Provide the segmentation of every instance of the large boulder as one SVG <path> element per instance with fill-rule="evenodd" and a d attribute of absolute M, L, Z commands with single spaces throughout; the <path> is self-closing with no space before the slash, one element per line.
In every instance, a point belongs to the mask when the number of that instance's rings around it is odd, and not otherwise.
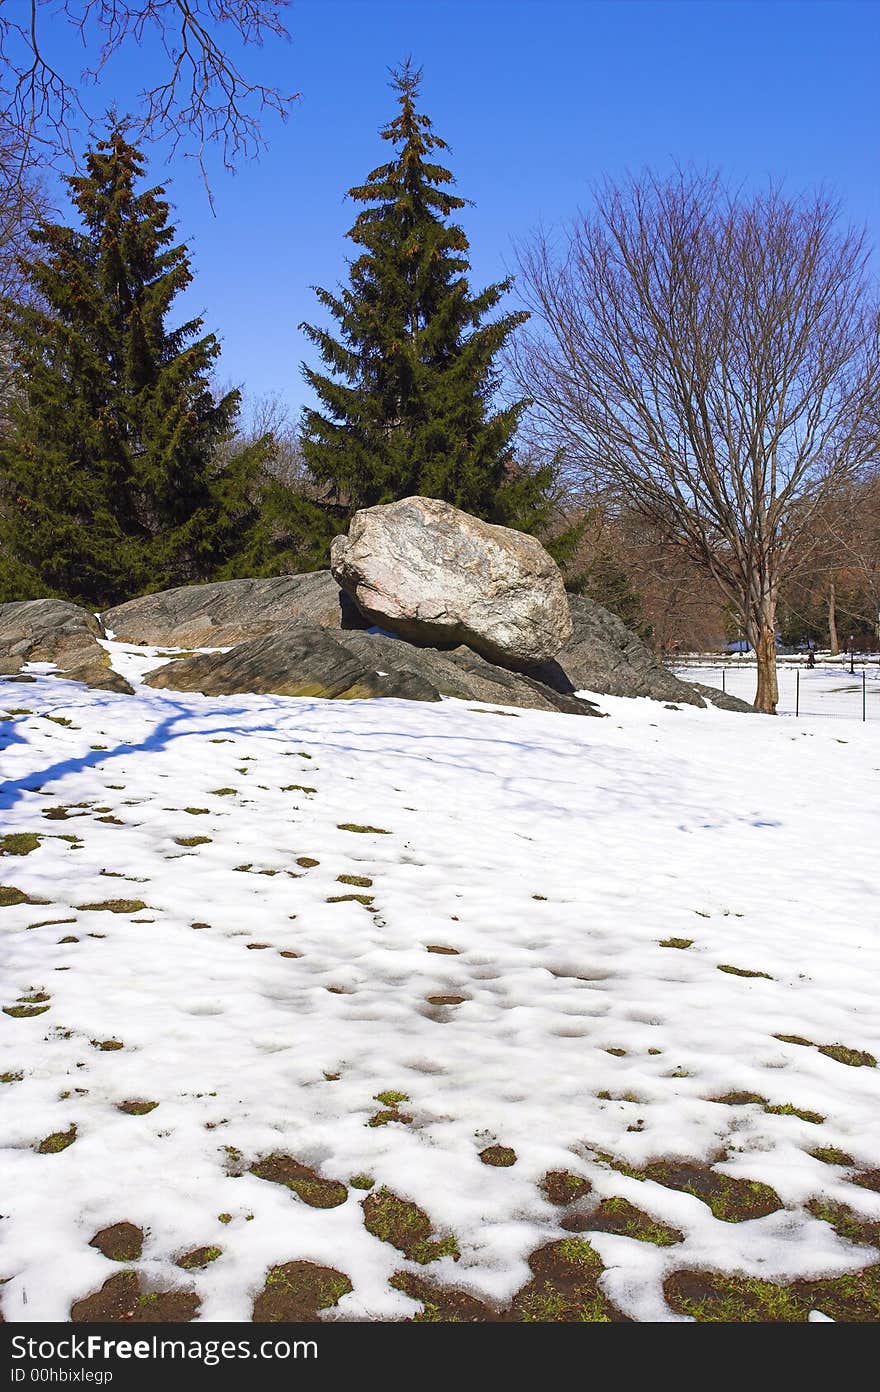
<path fill-rule="evenodd" d="M 50 674 L 85 683 L 96 688 L 131 693 L 132 689 L 128 682 L 112 670 L 109 656 L 98 640 L 105 635 L 100 621 L 86 609 L 64 600 L 43 599 L 0 604 L 0 675 L 13 676 L 20 674 L 26 663 L 53 663 L 57 670 Z"/>
<path fill-rule="evenodd" d="M 342 620 L 340 590 L 328 571 L 255 579 L 243 579 L 180 587 L 137 598 L 114 607 L 102 615 L 105 626 L 116 640 L 143 645 L 190 648 L 233 646 L 299 621 L 338 629 Z"/>
<path fill-rule="evenodd" d="M 441 500 L 414 497 L 362 510 L 353 516 L 348 535 L 335 538 L 331 552 L 331 572 L 368 621 L 417 645 L 453 648 L 463 644 L 499 665 L 525 670 L 554 657 L 572 635 L 571 619 L 562 577 L 554 561 L 534 537 L 481 521 Z"/>
<path fill-rule="evenodd" d="M 175 660 L 145 676 L 148 686 L 176 691 L 196 691 L 209 695 L 256 693 L 331 699 L 356 699 L 390 697 L 434 702 L 445 696 L 517 707 L 586 715 L 599 714 L 590 703 L 553 689 L 530 677 L 497 667 L 466 648 L 446 652 L 414 646 L 385 636 L 352 631 L 332 631 L 301 624 L 242 644 L 229 651 Z"/>

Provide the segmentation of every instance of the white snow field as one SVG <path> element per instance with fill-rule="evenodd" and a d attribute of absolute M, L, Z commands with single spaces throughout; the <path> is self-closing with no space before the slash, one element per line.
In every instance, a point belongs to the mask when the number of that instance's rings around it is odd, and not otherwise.
<path fill-rule="evenodd" d="M 851 674 L 848 661 L 841 658 L 836 662 L 827 660 L 811 670 L 803 664 L 779 662 L 777 671 L 780 699 L 778 707 L 780 715 L 791 716 L 798 708 L 801 715 L 816 715 L 838 717 L 855 720 L 880 721 L 880 666 L 876 657 L 867 663 L 857 663 Z M 715 663 L 676 664 L 674 672 L 684 680 L 701 682 L 721 689 L 723 669 L 726 693 L 750 702 L 754 701 L 756 688 L 756 667 L 744 662 L 731 662 L 722 667 Z M 865 677 L 863 694 L 863 672 Z"/>
<path fill-rule="evenodd" d="M 136 1269 L 146 1296 L 172 1288 L 197 1294 L 200 1319 L 248 1321 L 271 1268 L 296 1260 L 335 1268 L 352 1285 L 325 1318 L 391 1320 L 416 1317 L 423 1305 L 388 1283 L 401 1270 L 503 1309 L 532 1278 L 528 1256 L 579 1228 L 605 1266 L 598 1287 L 622 1315 L 641 1320 L 689 1319 L 663 1297 L 670 1273 L 708 1271 L 789 1282 L 860 1272 L 880 1262 L 880 899 L 878 893 L 880 722 L 775 719 L 598 696 L 605 720 L 445 703 L 182 696 L 141 688 L 129 698 L 44 677 L 0 686 L 4 854 L 0 855 L 2 1150 L 0 1304 L 6 1321 L 58 1321 L 120 1271 Z M 409 1256 L 364 1225 L 368 1181 L 423 1209 L 438 1247 Z M 250 1169 L 277 1154 L 347 1187 L 334 1207 L 318 1207 Z M 592 1228 L 589 1215 L 606 1199 L 624 1200 L 675 1233 L 658 1242 Z M 655 1161 L 693 1161 L 692 1176 L 740 1179 L 723 1219 L 670 1173 L 642 1168 Z M 144 1230 L 142 1257 L 122 1266 L 88 1243 L 98 1231 L 123 1221 Z M 111 644 L 119 666 L 134 675 L 157 662 L 152 654 Z M 569 1205 L 550 1202 L 541 1181 L 562 1170 L 562 1187 L 585 1195 Z M 513 1149 L 516 1163 L 496 1168 L 479 1156 L 492 1145 Z M 174 1263 L 197 1247 L 216 1258 L 188 1271 Z"/>

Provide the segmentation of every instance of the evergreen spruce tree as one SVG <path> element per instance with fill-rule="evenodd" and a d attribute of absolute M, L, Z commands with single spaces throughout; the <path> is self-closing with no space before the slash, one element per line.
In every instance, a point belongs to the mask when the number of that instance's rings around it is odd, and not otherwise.
<path fill-rule="evenodd" d="M 4 318 L 16 361 L 18 386 L 0 448 L 0 600 L 54 594 L 101 608 L 139 592 L 206 578 L 230 565 L 257 521 L 259 482 L 271 445 L 265 438 L 239 451 L 229 448 L 241 400 L 234 390 L 215 400 L 209 379 L 220 345 L 196 317 L 173 329 L 165 323 L 171 304 L 192 278 L 186 247 L 176 244 L 162 187 L 135 190 L 145 168 L 141 153 L 126 140 L 123 125 L 115 124 L 87 158 L 84 174 L 66 179 L 82 225 L 79 229 L 42 221 L 31 235 L 36 251 L 26 270 L 36 296 L 31 304 L 5 303 Z"/>
<path fill-rule="evenodd" d="M 318 300 L 339 323 L 339 336 L 307 324 L 300 326 L 317 348 L 329 374 L 304 366 L 304 374 L 325 409 L 303 412 L 303 453 L 311 473 L 328 498 L 349 511 L 415 494 L 441 498 L 482 518 L 536 530 L 545 514 L 542 492 L 551 480 L 548 469 L 536 475 L 515 468 L 512 442 L 525 401 L 491 413 L 498 378 L 495 357 L 525 314 L 516 312 L 483 322 L 511 286 L 509 279 L 473 294 L 467 278 L 469 245 L 463 229 L 450 218 L 466 201 L 449 191 L 453 175 L 435 159 L 447 146 L 416 107 L 421 75 L 408 64 L 392 75 L 400 112 L 380 133 L 394 148 L 393 158 L 373 171 L 349 196 L 364 207 L 347 235 L 362 252 L 350 265 L 350 284 L 336 295 L 317 288 Z"/>

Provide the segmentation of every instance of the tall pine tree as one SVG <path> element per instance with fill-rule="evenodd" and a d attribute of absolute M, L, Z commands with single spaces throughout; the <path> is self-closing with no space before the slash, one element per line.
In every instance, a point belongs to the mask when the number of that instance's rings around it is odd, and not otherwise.
<path fill-rule="evenodd" d="M 220 350 L 214 334 L 202 335 L 199 317 L 172 328 L 165 323 L 174 299 L 192 280 L 186 246 L 177 245 L 162 187 L 137 192 L 145 161 L 116 123 L 87 158 L 84 174 L 66 179 L 81 227 L 41 222 L 32 234 L 36 252 L 26 271 L 36 298 L 29 304 L 5 303 L 3 319 L 13 345 L 18 386 L 0 448 L 0 600 L 54 594 L 101 608 L 139 592 L 202 579 L 231 566 L 257 521 L 259 480 L 272 445 L 264 438 L 241 450 L 229 449 L 240 404 L 238 391 L 214 398 L 209 377 Z"/>
<path fill-rule="evenodd" d="M 303 452 L 310 472 L 327 497 L 349 511 L 415 494 L 441 498 L 482 517 L 532 530 L 543 520 L 548 471 L 535 476 L 516 469 L 512 442 L 525 402 L 491 413 L 499 378 L 495 357 L 525 314 L 516 312 L 483 322 L 511 286 L 509 279 L 473 294 L 467 278 L 469 245 L 463 229 L 450 218 L 466 201 L 449 191 L 453 175 L 434 158 L 447 147 L 416 107 L 421 74 L 408 64 L 392 76 L 400 111 L 380 135 L 394 147 L 394 158 L 374 170 L 349 196 L 364 207 L 347 235 L 362 251 L 350 265 L 350 283 L 337 294 L 317 288 L 318 300 L 339 323 L 338 337 L 318 327 L 301 325 L 331 373 L 302 369 L 325 410 L 306 409 L 303 419 Z"/>

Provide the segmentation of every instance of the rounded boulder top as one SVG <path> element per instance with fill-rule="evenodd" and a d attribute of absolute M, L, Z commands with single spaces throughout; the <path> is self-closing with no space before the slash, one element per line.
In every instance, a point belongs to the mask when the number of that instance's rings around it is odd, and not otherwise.
<path fill-rule="evenodd" d="M 477 518 L 439 499 L 411 497 L 356 512 L 346 535 L 334 539 L 331 555 L 331 572 L 368 621 L 418 645 L 450 648 L 463 644 L 500 665 L 528 669 L 554 657 L 572 637 L 572 621 L 562 576 L 551 556 L 534 537 Z"/>

